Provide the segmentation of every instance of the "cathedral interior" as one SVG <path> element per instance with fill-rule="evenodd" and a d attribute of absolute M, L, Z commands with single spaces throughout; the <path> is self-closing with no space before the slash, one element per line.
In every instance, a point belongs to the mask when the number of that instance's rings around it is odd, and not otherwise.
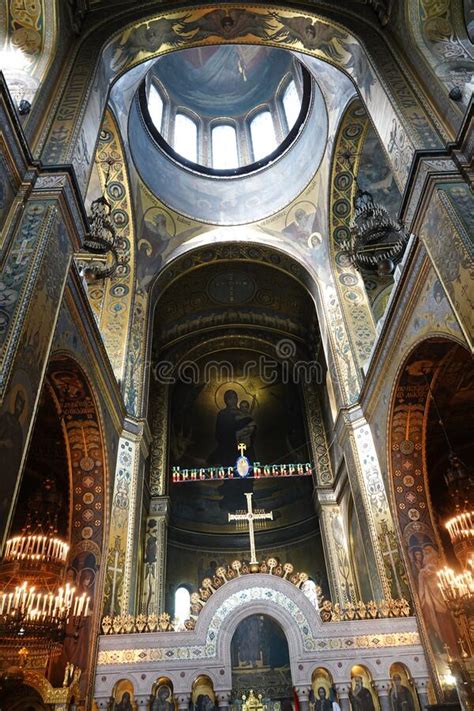
<path fill-rule="evenodd" d="M 0 711 L 474 711 L 474 232 L 474 6 L 471 0 L 335 0 L 238 2 L 150 0 L 0 0 Z"/>

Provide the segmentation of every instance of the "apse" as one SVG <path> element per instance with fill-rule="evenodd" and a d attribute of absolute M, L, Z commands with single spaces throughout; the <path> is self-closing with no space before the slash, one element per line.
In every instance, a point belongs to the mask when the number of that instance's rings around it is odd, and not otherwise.
<path fill-rule="evenodd" d="M 168 386 L 167 481 L 170 503 L 168 543 L 167 599 L 172 610 L 176 589 L 196 590 L 204 578 L 214 578 L 217 569 L 237 561 L 251 562 L 250 531 L 245 521 L 231 518 L 247 512 L 248 498 L 258 519 L 253 523 L 258 561 L 276 556 L 281 564 L 290 563 L 327 591 L 327 581 L 318 520 L 312 499 L 313 485 L 313 455 L 308 434 L 304 390 L 310 380 L 325 390 L 325 364 L 312 357 L 320 338 L 313 301 L 302 285 L 280 269 L 247 261 L 228 261 L 205 265 L 186 273 L 165 289 L 156 306 L 152 373 L 160 374 L 163 362 L 169 364 L 172 383 Z M 150 408 L 163 387 L 153 377 L 150 386 Z M 250 467 L 242 474 L 237 462 L 245 459 Z"/>

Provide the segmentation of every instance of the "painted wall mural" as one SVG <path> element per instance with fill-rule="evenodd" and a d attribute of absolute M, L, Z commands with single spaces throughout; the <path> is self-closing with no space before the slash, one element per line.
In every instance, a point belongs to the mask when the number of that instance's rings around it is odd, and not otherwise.
<path fill-rule="evenodd" d="M 462 635 L 441 595 L 438 584 L 437 571 L 445 562 L 445 551 L 435 522 L 436 516 L 430 496 L 430 473 L 427 469 L 426 450 L 428 443 L 426 439 L 427 424 L 430 408 L 429 387 L 433 388 L 438 378 L 444 383 L 449 376 L 450 368 L 456 365 L 452 355 L 461 347 L 439 338 L 424 340 L 409 356 L 400 375 L 392 404 L 389 437 L 392 499 L 396 512 L 406 562 L 420 616 L 423 622 L 428 646 L 432 651 L 434 663 L 439 675 L 446 673 L 447 649 L 454 657 L 460 652 L 458 640 Z"/>
<path fill-rule="evenodd" d="M 309 461 L 308 441 L 303 422 L 302 405 L 297 385 L 285 384 L 284 375 L 275 361 L 274 382 L 266 382 L 256 368 L 251 368 L 251 362 L 257 363 L 258 353 L 247 353 L 243 351 L 228 351 L 211 356 L 207 379 L 192 386 L 182 382 L 176 384 L 171 399 L 170 424 L 170 466 L 197 467 L 234 465 L 238 455 L 237 446 L 241 440 L 247 445 L 246 454 L 250 460 L 265 463 L 293 463 Z M 244 491 L 253 491 L 257 508 L 274 509 L 274 523 L 269 522 L 269 528 L 287 525 L 301 518 L 303 500 L 311 491 L 311 477 L 284 481 L 274 479 L 202 482 L 191 485 L 174 484 L 172 490 L 172 517 L 185 527 L 195 530 L 222 532 L 229 528 L 227 514 L 244 505 Z"/>

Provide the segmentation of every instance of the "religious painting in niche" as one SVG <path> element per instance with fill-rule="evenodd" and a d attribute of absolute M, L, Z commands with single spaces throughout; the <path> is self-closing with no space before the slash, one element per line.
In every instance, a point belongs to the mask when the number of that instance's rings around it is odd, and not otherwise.
<path fill-rule="evenodd" d="M 303 417 L 302 401 L 297 384 L 284 382 L 284 375 L 275 361 L 270 377 L 265 380 L 259 372 L 261 354 L 232 349 L 213 356 L 212 361 L 199 362 L 199 379 L 190 385 L 181 381 L 176 384 L 171 396 L 170 437 L 170 466 L 190 467 L 233 466 L 238 456 L 237 444 L 242 441 L 246 446 L 246 454 L 251 461 L 258 461 L 263 464 L 309 462 L 308 442 Z M 172 492 L 173 503 L 172 516 L 181 526 L 199 530 L 221 532 L 224 525 L 228 529 L 228 515 L 245 506 L 244 492 L 254 492 L 253 507 L 274 512 L 274 521 L 269 523 L 268 527 L 279 527 L 293 523 L 315 514 L 310 505 L 311 491 L 311 477 L 295 478 L 290 479 L 280 478 L 258 480 L 206 481 L 173 485 Z"/>
<path fill-rule="evenodd" d="M 134 689 L 132 683 L 127 680 L 120 680 L 117 684 L 114 690 L 113 697 L 112 711 L 136 711 L 136 706 L 134 696 Z"/>
<path fill-rule="evenodd" d="M 293 690 L 290 667 L 288 644 L 284 633 L 279 624 L 267 615 L 251 615 L 240 622 L 236 629 L 231 644 L 232 682 L 232 705 L 235 710 L 241 708 L 243 694 L 247 695 L 252 688 L 256 695 L 262 695 L 262 702 L 267 711 L 289 711 L 292 707 Z"/>
<path fill-rule="evenodd" d="M 351 669 L 351 687 L 349 691 L 349 695 L 352 711 L 380 711 L 379 701 L 372 684 L 372 680 L 368 671 L 364 666 L 356 665 Z"/>
<path fill-rule="evenodd" d="M 328 671 L 323 668 L 316 668 L 312 675 L 312 681 L 309 699 L 309 703 L 310 711 L 341 711 L 336 695 L 332 678 Z"/>
<path fill-rule="evenodd" d="M 191 711 L 215 711 L 216 707 L 217 707 L 215 694 L 212 682 L 206 675 L 202 675 L 196 678 L 192 686 Z"/>
<path fill-rule="evenodd" d="M 412 682 L 405 666 L 400 663 L 393 663 L 390 670 L 391 687 L 389 693 L 390 707 L 391 711 L 418 711 L 419 705 L 414 691 Z"/>
<path fill-rule="evenodd" d="M 154 693 L 154 697 L 150 707 L 152 711 L 175 711 L 176 703 L 173 694 L 173 689 L 171 683 L 168 679 L 161 679 L 157 684 Z"/>

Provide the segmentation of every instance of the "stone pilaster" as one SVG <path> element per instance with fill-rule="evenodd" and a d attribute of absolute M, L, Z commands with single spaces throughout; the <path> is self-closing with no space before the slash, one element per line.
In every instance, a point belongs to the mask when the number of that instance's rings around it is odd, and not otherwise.
<path fill-rule="evenodd" d="M 216 694 L 219 711 L 228 711 L 230 706 L 231 691 L 220 691 L 216 693 Z"/>
<path fill-rule="evenodd" d="M 356 602 L 356 589 L 353 578 L 352 569 L 349 557 L 349 547 L 345 532 L 342 512 L 333 490 L 324 488 L 316 488 L 315 493 L 315 504 L 318 515 L 328 575 L 329 584 L 332 602 L 344 605 L 350 602 Z"/>
<path fill-rule="evenodd" d="M 350 684 L 346 683 L 337 683 L 335 686 L 338 697 L 340 708 L 341 706 L 341 711 L 351 711 L 351 706 L 350 702 L 349 697 Z"/>
<path fill-rule="evenodd" d="M 472 153 L 474 141 L 474 102 L 472 98 L 455 142 L 437 155 L 416 154 L 408 183 L 410 187 L 401 216 L 408 229 L 420 239 L 428 253 L 462 331 L 470 347 L 474 350 L 474 288 L 471 274 L 474 251 L 472 245 L 472 215 L 474 211 L 474 197 L 471 190 L 473 175 Z"/>
<path fill-rule="evenodd" d="M 397 547 L 392 545 L 393 537 L 393 523 L 385 488 L 370 428 L 358 408 L 354 408 L 348 411 L 342 411 L 336 424 L 341 446 L 344 451 L 354 503 L 361 529 L 365 531 L 364 549 L 371 576 L 371 582 L 375 599 L 379 600 L 403 596 L 405 592 L 402 579 L 403 564 Z"/>
<path fill-rule="evenodd" d="M 139 530 L 140 520 L 138 514 L 142 504 L 142 489 L 145 452 L 142 447 L 145 424 L 127 417 L 123 433 L 119 441 L 110 524 L 109 545 L 106 566 L 106 573 L 104 597 L 104 613 L 114 615 L 134 612 L 137 587 L 139 552 Z"/>
<path fill-rule="evenodd" d="M 392 711 L 391 706 L 389 694 L 391 685 L 389 680 L 379 680 L 373 685 L 377 693 L 379 700 L 381 711 Z"/>
<path fill-rule="evenodd" d="M 189 711 L 189 705 L 191 698 L 191 693 L 180 693 L 175 695 L 175 699 L 177 702 L 178 711 Z"/>
<path fill-rule="evenodd" d="M 146 521 L 145 540 L 145 549 L 143 563 L 143 576 L 141 610 L 144 614 L 158 614 L 164 611 L 165 599 L 165 587 L 167 552 L 167 533 L 170 505 L 170 499 L 166 496 L 153 496 L 150 502 L 149 514 Z"/>
<path fill-rule="evenodd" d="M 348 548 L 340 508 L 337 502 L 334 478 L 325 426 L 319 396 L 314 388 L 309 388 L 304 391 L 305 405 L 310 436 L 311 451 L 315 469 L 313 476 L 314 492 L 314 503 L 319 519 L 323 547 L 328 575 L 331 598 L 334 603 L 344 604 L 355 599 L 355 588 L 348 556 Z"/>

